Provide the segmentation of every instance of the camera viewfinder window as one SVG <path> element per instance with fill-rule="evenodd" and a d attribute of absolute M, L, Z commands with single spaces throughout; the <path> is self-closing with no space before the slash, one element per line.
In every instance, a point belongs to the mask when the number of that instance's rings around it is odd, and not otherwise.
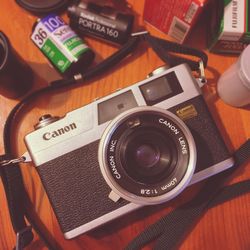
<path fill-rule="evenodd" d="M 166 75 L 162 77 L 156 79 L 145 84 L 140 86 L 140 89 L 145 100 L 148 106 L 149 105 L 154 105 L 158 103 L 176 95 L 182 92 L 183 92 L 183 90 L 174 72 L 171 72 Z"/>
<path fill-rule="evenodd" d="M 132 92 L 133 91 L 128 91 L 102 102 L 98 104 L 98 123 L 99 125 L 113 119 L 115 117 L 119 114 L 134 107 L 137 107 L 138 105 Z"/>

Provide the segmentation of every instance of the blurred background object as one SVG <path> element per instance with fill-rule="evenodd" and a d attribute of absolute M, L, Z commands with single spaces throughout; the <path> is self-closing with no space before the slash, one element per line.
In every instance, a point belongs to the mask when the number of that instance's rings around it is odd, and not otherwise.
<path fill-rule="evenodd" d="M 250 104 L 250 44 L 244 50 L 237 61 L 233 64 L 223 73 L 219 79 L 217 86 L 218 93 L 221 99 L 227 103 L 233 106 L 237 107 L 241 107 Z"/>
<path fill-rule="evenodd" d="M 238 0 L 227 1 L 219 0 L 212 0 L 211 5 L 210 12 L 211 14 L 208 31 L 208 46 L 210 51 L 218 53 L 234 53 L 239 54 L 250 42 L 249 19 L 249 8 L 248 1 Z"/>
<path fill-rule="evenodd" d="M 18 98 L 26 93 L 30 90 L 33 83 L 33 73 L 31 69 L 20 57 L 17 53 L 12 47 L 8 38 L 4 33 L 0 31 L 0 94 L 5 96 L 9 98 Z"/>
<path fill-rule="evenodd" d="M 197 21 L 199 16 L 204 10 L 206 4 L 207 4 L 208 0 L 190 0 L 182 1 L 162 0 L 158 1 L 152 0 L 146 0 L 144 7 L 144 20 L 148 23 L 152 25 L 159 30 L 169 35 L 176 41 L 180 43 L 184 42 L 190 32 L 190 31 Z"/>

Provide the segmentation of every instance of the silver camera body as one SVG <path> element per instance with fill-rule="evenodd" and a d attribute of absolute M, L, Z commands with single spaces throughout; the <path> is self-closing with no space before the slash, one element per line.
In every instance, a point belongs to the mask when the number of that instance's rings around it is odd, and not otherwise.
<path fill-rule="evenodd" d="M 187 186 L 212 176 L 233 166 L 234 162 L 229 153 L 207 107 L 196 79 L 192 75 L 188 65 L 183 64 L 165 70 L 144 80 L 127 87 L 70 112 L 63 117 L 43 116 L 35 127 L 37 129 L 25 137 L 25 142 L 30 156 L 35 165 L 64 235 L 68 239 L 75 237 L 145 205 L 163 203 L 175 197 Z M 118 133 L 120 139 L 113 139 Z M 166 134 L 166 140 L 161 133 Z M 185 169 L 180 166 L 185 165 Z"/>

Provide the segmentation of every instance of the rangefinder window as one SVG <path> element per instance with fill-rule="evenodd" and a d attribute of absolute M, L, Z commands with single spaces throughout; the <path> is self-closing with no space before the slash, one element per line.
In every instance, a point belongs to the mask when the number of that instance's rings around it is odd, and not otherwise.
<path fill-rule="evenodd" d="M 100 103 L 98 103 L 98 123 L 99 125 L 113 119 L 115 117 L 122 112 L 123 112 L 132 108 L 138 106 L 138 105 L 132 92 L 133 91 L 128 91 L 121 94 L 107 100 Z"/>
<path fill-rule="evenodd" d="M 158 103 L 176 95 L 182 92 L 183 92 L 183 90 L 174 72 L 172 72 L 162 77 L 158 78 L 139 87 L 145 100 L 147 105 L 154 105 Z"/>

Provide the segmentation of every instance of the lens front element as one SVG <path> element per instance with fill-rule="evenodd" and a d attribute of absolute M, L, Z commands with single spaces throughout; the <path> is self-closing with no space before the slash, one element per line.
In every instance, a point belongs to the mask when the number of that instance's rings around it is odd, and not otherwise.
<path fill-rule="evenodd" d="M 113 191 L 125 199 L 138 204 L 156 204 L 161 203 L 174 197 L 184 189 L 188 184 L 193 174 L 196 162 L 196 150 L 192 135 L 184 123 L 177 117 L 168 111 L 154 107 L 137 107 L 124 112 L 116 117 L 109 125 L 106 129 L 101 139 L 99 146 L 99 162 L 103 176 Z"/>
<path fill-rule="evenodd" d="M 158 149 L 158 147 L 154 147 L 151 143 L 148 144 L 144 144 L 137 146 L 134 153 L 133 154 L 133 158 L 135 158 L 135 162 L 141 167 L 145 168 L 145 170 L 148 169 L 152 169 L 160 159 L 160 153 Z"/>
<path fill-rule="evenodd" d="M 172 141 L 171 137 L 164 135 L 164 132 L 159 129 L 152 126 L 148 127 L 148 126 L 143 127 L 141 125 L 136 128 L 129 130 L 129 134 L 121 137 L 118 145 L 119 149 L 119 157 L 122 165 L 128 176 L 140 183 L 149 184 L 157 184 L 169 175 L 173 170 L 177 160 L 177 155 L 176 148 L 173 141 Z"/>

